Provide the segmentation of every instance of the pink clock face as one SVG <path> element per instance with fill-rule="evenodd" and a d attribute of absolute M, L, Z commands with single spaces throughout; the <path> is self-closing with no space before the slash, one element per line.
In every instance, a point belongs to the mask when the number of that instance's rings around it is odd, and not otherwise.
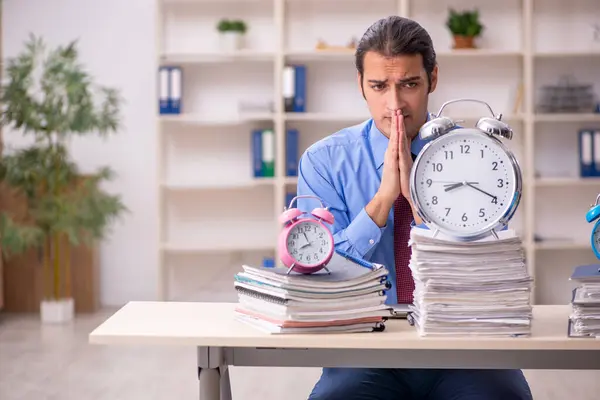
<path fill-rule="evenodd" d="M 333 245 L 330 234 L 326 227 L 314 222 L 307 221 L 299 223 L 291 229 L 287 238 L 287 249 L 290 255 L 300 263 L 309 266 L 318 265 L 324 262 L 330 252 Z"/>

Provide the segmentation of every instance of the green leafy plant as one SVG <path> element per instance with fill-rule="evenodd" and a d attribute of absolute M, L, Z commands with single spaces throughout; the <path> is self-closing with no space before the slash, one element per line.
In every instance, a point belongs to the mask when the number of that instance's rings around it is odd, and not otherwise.
<path fill-rule="evenodd" d="M 245 22 L 241 20 L 233 19 L 232 20 L 228 19 L 221 19 L 217 25 L 217 30 L 222 33 L 227 32 L 237 32 L 243 34 L 247 32 L 247 26 Z"/>
<path fill-rule="evenodd" d="M 57 299 L 70 296 L 69 277 L 69 247 L 83 244 L 91 246 L 106 236 L 110 223 L 127 210 L 119 196 L 109 194 L 101 189 L 102 184 L 115 176 L 109 167 L 101 167 L 94 173 L 83 175 L 69 155 L 67 143 L 72 136 L 98 135 L 105 137 L 119 129 L 121 99 L 117 90 L 94 84 L 93 79 L 79 63 L 76 41 L 48 50 L 43 40 L 31 35 L 22 53 L 7 61 L 6 82 L 1 88 L 0 99 L 2 107 L 0 123 L 10 130 L 34 138 L 32 145 L 8 151 L 0 160 L 0 180 L 19 200 L 25 202 L 25 218 L 17 218 L 6 210 L 0 214 L 0 243 L 4 257 L 10 257 L 32 249 L 42 250 L 45 282 L 44 298 Z"/>
<path fill-rule="evenodd" d="M 476 37 L 480 36 L 484 29 L 484 27 L 479 20 L 479 14 L 478 10 L 458 12 L 452 8 L 450 8 L 448 17 L 446 22 L 446 26 L 454 36 Z"/>

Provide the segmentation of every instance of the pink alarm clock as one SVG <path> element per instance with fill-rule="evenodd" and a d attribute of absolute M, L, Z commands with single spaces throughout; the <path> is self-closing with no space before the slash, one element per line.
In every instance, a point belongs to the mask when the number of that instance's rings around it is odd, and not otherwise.
<path fill-rule="evenodd" d="M 334 249 L 334 239 L 330 231 L 324 223 L 333 224 L 334 216 L 328 209 L 323 206 L 323 202 L 318 197 L 307 195 L 295 196 L 291 201 L 288 208 L 280 215 L 279 220 L 284 226 L 280 233 L 278 247 L 282 263 L 289 268 L 288 273 L 293 270 L 300 273 L 307 274 L 315 273 L 326 267 L 333 255 Z M 322 207 L 313 209 L 310 214 L 315 218 L 302 215 L 309 214 L 291 206 L 296 199 L 305 197 L 314 198 L 320 201 Z"/>

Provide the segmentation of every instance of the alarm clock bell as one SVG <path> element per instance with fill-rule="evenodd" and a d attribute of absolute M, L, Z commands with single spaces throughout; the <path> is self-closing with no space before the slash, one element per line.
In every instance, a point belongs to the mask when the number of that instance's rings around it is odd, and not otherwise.
<path fill-rule="evenodd" d="M 513 136 L 513 132 L 508 124 L 501 120 L 502 114 L 495 115 L 490 106 L 485 102 L 475 99 L 465 98 L 467 99 L 455 99 L 443 103 L 435 117 L 423 125 L 420 131 L 420 135 L 422 139 L 433 139 L 445 134 L 454 129 L 458 128 L 457 122 L 465 122 L 463 121 L 455 121 L 449 117 L 442 115 L 442 111 L 447 105 L 458 102 L 474 102 L 485 105 L 493 116 L 480 118 L 476 124 L 476 128 L 491 135 L 496 135 L 510 140 Z"/>

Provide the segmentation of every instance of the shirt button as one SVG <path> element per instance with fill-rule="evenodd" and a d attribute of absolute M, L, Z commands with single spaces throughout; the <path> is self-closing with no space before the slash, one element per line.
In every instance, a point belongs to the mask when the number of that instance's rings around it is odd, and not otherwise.
<path fill-rule="evenodd" d="M 374 244 L 374 240 L 372 239 L 370 239 L 369 242 L 371 245 Z"/>

